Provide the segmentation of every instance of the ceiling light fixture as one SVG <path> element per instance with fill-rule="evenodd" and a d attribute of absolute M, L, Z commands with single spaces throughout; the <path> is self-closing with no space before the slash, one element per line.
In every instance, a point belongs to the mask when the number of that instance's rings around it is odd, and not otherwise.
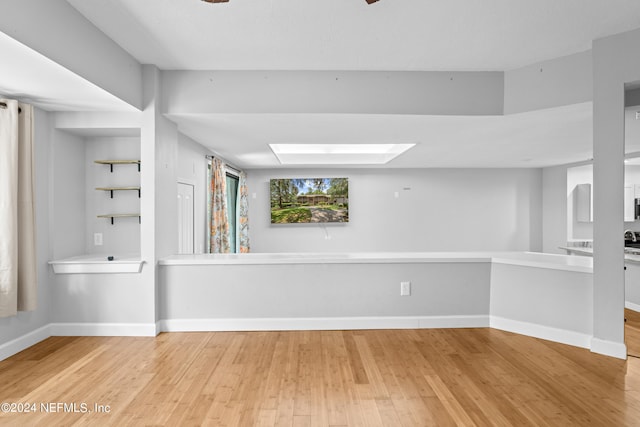
<path fill-rule="evenodd" d="M 366 0 L 367 4 L 371 4 L 376 2 L 379 0 Z"/>
<path fill-rule="evenodd" d="M 282 165 L 351 165 L 374 164 L 385 164 L 416 145 L 414 144 L 268 144 Z"/>
<path fill-rule="evenodd" d="M 218 3 L 227 2 L 230 0 L 201 0 L 209 3 Z M 378 0 L 373 0 L 376 1 Z"/>

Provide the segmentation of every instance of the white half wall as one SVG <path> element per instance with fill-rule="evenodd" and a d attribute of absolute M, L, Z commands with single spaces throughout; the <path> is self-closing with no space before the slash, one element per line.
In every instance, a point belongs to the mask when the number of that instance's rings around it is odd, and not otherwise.
<path fill-rule="evenodd" d="M 551 340 L 586 348 L 590 348 L 593 331 L 593 275 L 589 273 L 572 272 L 497 263 L 492 263 L 491 270 L 490 308 L 491 314 L 491 327 Z"/>
<path fill-rule="evenodd" d="M 320 252 L 431 251 L 540 251 L 542 247 L 542 174 L 540 169 L 289 169 L 285 170 L 248 170 L 250 240 L 252 252 Z M 270 220 L 269 178 L 311 178 L 316 177 L 349 177 L 349 224 L 309 224 L 271 225 Z"/>
<path fill-rule="evenodd" d="M 419 318 L 426 322 L 428 318 L 456 320 L 467 319 L 476 326 L 487 326 L 487 322 L 481 325 L 477 324 L 479 317 L 488 320 L 489 308 L 490 262 L 475 263 L 317 264 L 165 266 L 160 269 L 160 320 L 187 323 L 192 327 L 196 325 L 221 328 L 223 324 L 230 328 L 260 323 L 260 319 L 268 320 L 273 325 L 294 327 L 297 320 L 307 324 L 314 323 L 309 319 L 316 319 L 315 326 L 337 319 L 343 319 L 346 323 L 366 325 L 362 318 L 381 322 L 385 319 L 393 318 L 392 324 L 398 326 L 398 318 L 417 320 L 411 327 L 419 327 Z M 400 296 L 400 281 L 411 281 L 411 296 Z"/>
<path fill-rule="evenodd" d="M 153 294 L 142 280 L 142 273 L 133 274 L 56 274 L 52 283 L 52 290 L 50 298 L 51 312 L 51 322 L 65 324 L 101 323 L 110 324 L 154 324 L 155 303 Z M 145 265 L 142 270 L 154 268 Z"/>

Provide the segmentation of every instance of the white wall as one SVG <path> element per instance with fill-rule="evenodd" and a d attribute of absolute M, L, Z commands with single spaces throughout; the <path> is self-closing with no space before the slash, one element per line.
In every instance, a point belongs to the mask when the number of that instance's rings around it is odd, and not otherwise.
<path fill-rule="evenodd" d="M 252 252 L 338 252 L 361 251 L 440 251 L 473 250 L 520 251 L 525 250 L 540 251 L 542 247 L 542 172 L 538 169 L 318 169 L 312 170 L 248 170 L 250 236 Z M 317 225 L 317 224 L 270 225 L 269 178 L 310 178 L 314 177 L 349 177 L 350 222 L 346 224 Z"/>
<path fill-rule="evenodd" d="M 85 249 L 86 205 L 84 184 L 86 179 L 85 146 L 83 138 L 70 133 L 54 130 L 54 140 L 51 151 L 52 155 L 51 165 L 53 173 L 52 181 L 53 187 L 52 205 L 53 209 L 52 215 L 53 221 L 52 233 L 53 259 L 59 259 L 83 254 Z"/>
<path fill-rule="evenodd" d="M 542 207 L 543 226 L 542 228 L 543 252 L 564 254 L 566 252 L 557 248 L 561 246 L 565 246 L 567 242 L 567 166 L 547 167 L 542 170 L 543 182 L 542 186 L 543 198 Z"/>
<path fill-rule="evenodd" d="M 194 187 L 194 245 L 196 253 L 205 253 L 206 219 L 206 203 L 208 186 L 206 181 L 207 179 L 207 160 L 205 156 L 213 154 L 210 151 L 190 138 L 180 133 L 178 135 L 178 154 L 177 171 L 178 181 L 188 183 L 193 183 Z"/>
<path fill-rule="evenodd" d="M 339 328 L 344 328 L 350 318 L 375 318 L 380 321 L 386 318 L 414 316 L 429 318 L 442 316 L 461 320 L 467 317 L 488 319 L 489 312 L 490 262 L 437 263 L 344 263 L 269 265 L 240 265 L 162 266 L 160 270 L 160 318 L 192 327 L 196 325 L 213 328 L 244 328 L 250 320 L 253 327 L 266 328 L 274 325 L 264 322 L 268 319 L 281 321 L 279 327 L 294 329 L 314 320 L 322 327 L 336 320 Z M 400 296 L 400 281 L 411 281 L 411 296 Z"/>
<path fill-rule="evenodd" d="M 156 107 L 160 96 L 159 71 L 154 67 L 145 65 L 145 109 L 142 115 L 107 115 L 102 117 L 90 114 L 61 114 L 57 123 L 69 129 L 77 129 L 82 135 L 122 135 L 103 137 L 86 137 L 82 163 L 89 163 L 87 183 L 82 182 L 81 189 L 92 201 L 86 209 L 90 219 L 82 249 L 92 250 L 93 232 L 103 230 L 106 248 L 123 249 L 111 241 L 111 237 L 125 240 L 126 236 L 113 235 L 122 231 L 130 233 L 127 241 L 139 248 L 144 263 L 141 273 L 134 274 L 59 274 L 53 280 L 55 292 L 50 300 L 52 313 L 52 333 L 71 335 L 131 334 L 154 335 L 157 312 L 157 259 L 177 251 L 177 206 L 176 195 L 177 127 L 161 115 Z M 135 219 L 128 218 L 116 221 L 113 227 L 107 219 L 93 220 L 98 211 L 111 207 L 112 202 L 123 204 L 118 208 L 129 209 L 129 202 L 140 208 L 141 224 Z M 95 192 L 95 187 L 104 184 L 130 184 L 130 180 L 140 182 L 142 196 L 139 200 L 136 194 L 116 194 L 112 201 L 106 193 Z M 132 165 L 114 166 L 114 174 L 108 173 L 108 166 L 92 164 L 94 159 L 116 157 L 132 157 L 141 159 L 141 173 Z M 137 125 L 140 137 L 128 137 Z"/>
<path fill-rule="evenodd" d="M 51 275 L 48 264 L 50 251 L 50 221 L 49 215 L 50 211 L 49 196 L 52 186 L 49 166 L 51 161 L 50 141 L 52 137 L 50 130 L 50 114 L 35 108 L 34 129 L 35 183 L 36 241 L 37 273 L 38 281 L 38 301 L 37 310 L 30 312 L 19 312 L 17 316 L 5 318 L 0 318 L 0 360 L 6 351 L 12 348 L 4 346 L 11 341 L 29 334 L 34 339 L 30 342 L 29 338 L 21 340 L 23 344 L 32 344 L 46 337 L 45 333 L 36 332 L 49 323 L 51 285 Z M 13 348 L 16 352 L 22 348 Z M 55 222 L 51 226 L 55 230 Z"/>
<path fill-rule="evenodd" d="M 640 185 L 640 165 L 625 165 L 625 176 L 624 180 L 625 182 L 625 186 L 628 185 L 634 186 L 634 190 L 636 185 Z M 637 221 L 625 221 L 625 230 L 630 229 L 636 231 L 640 231 L 640 221 L 636 220 Z"/>
<path fill-rule="evenodd" d="M 505 72 L 504 81 L 504 114 L 512 114 L 591 101 L 593 85 L 592 70 L 592 59 L 591 50 L 548 60 Z"/>
<path fill-rule="evenodd" d="M 154 327 L 154 296 L 141 284 L 141 274 L 57 274 L 52 281 L 55 286 L 49 302 L 51 306 L 51 323 L 67 324 L 65 334 L 76 335 L 75 331 L 79 325 L 86 323 L 129 326 L 136 324 Z M 154 266 L 145 265 L 142 269 L 150 269 Z"/>
<path fill-rule="evenodd" d="M 140 137 L 102 137 L 80 136 L 66 131 L 54 130 L 53 159 L 52 163 L 53 177 L 53 219 L 55 226 L 52 231 L 53 235 L 53 259 L 58 259 L 85 254 L 129 254 L 140 253 L 140 226 L 137 218 L 116 219 L 113 226 L 108 219 L 97 218 L 97 214 L 140 212 L 140 200 L 136 191 L 116 191 L 112 200 L 109 193 L 102 191 L 96 191 L 95 187 L 118 186 L 134 186 L 140 184 L 140 174 L 135 165 L 115 165 L 113 174 L 107 165 L 94 164 L 94 160 L 103 159 L 140 159 Z M 94 233 L 103 233 L 103 246 L 94 245 Z"/>
<path fill-rule="evenodd" d="M 83 164 L 86 169 L 86 177 L 83 188 L 86 195 L 86 226 L 84 238 L 83 253 L 90 254 L 120 255 L 125 254 L 140 254 L 140 225 L 137 217 L 125 218 L 116 218 L 112 226 L 110 219 L 98 218 L 97 215 L 115 213 L 140 213 L 140 199 L 137 191 L 114 191 L 112 199 L 109 192 L 95 190 L 99 187 L 122 186 L 140 186 L 140 174 L 136 165 L 114 165 L 112 174 L 109 165 L 95 164 L 94 160 L 117 159 L 140 159 L 140 137 L 85 137 L 85 158 Z M 94 233 L 101 233 L 103 237 L 103 245 L 99 246 L 94 245 Z"/>
<path fill-rule="evenodd" d="M 141 68 L 138 61 L 90 22 L 66 1 L 58 0 L 24 0 L 19 2 L 14 2 L 10 7 L 5 3 L 0 16 L 0 31 L 6 34 L 57 63 L 137 108 L 141 108 Z"/>
<path fill-rule="evenodd" d="M 593 240 L 593 222 L 577 222 L 574 210 L 574 196 L 573 191 L 577 184 L 588 183 L 593 185 L 593 168 L 591 164 L 585 165 L 562 165 L 543 169 L 543 229 L 542 233 L 543 245 L 543 251 L 547 253 L 566 253 L 557 247 L 566 245 L 570 240 Z M 625 183 L 635 184 L 640 182 L 640 166 L 625 165 Z M 640 231 L 640 222 L 625 222 L 625 228 Z"/>
<path fill-rule="evenodd" d="M 144 92 L 146 107 L 142 115 L 135 114 L 127 115 L 60 114 L 56 124 L 84 135 L 121 135 L 104 137 L 89 136 L 84 142 L 85 152 L 82 156 L 82 161 L 90 164 L 87 183 L 83 180 L 81 188 L 92 200 L 87 216 L 92 216 L 113 202 L 127 204 L 132 203 L 141 209 L 141 225 L 136 219 L 126 218 L 112 226 L 107 220 L 90 220 L 84 241 L 91 250 L 93 232 L 103 230 L 107 249 L 110 244 L 111 234 L 121 230 L 130 231 L 129 242 L 137 242 L 144 264 L 139 274 L 64 274 L 54 276 L 55 294 L 51 297 L 53 333 L 73 335 L 80 334 L 129 334 L 154 335 L 157 312 L 157 276 L 156 263 L 158 258 L 175 252 L 177 248 L 177 206 L 176 195 L 177 127 L 161 115 L 156 107 L 160 96 L 159 70 L 151 65 L 143 67 L 145 87 Z M 139 200 L 136 194 L 116 194 L 112 201 L 107 194 L 94 191 L 96 187 L 111 179 L 107 184 L 128 184 L 135 179 L 140 181 L 142 196 Z M 115 166 L 113 175 L 108 170 L 108 166 L 92 164 L 96 157 L 107 158 L 112 156 L 141 158 L 141 172 L 134 166 Z M 130 138 L 132 128 L 139 132 L 140 137 Z"/>
<path fill-rule="evenodd" d="M 221 71 L 162 71 L 164 100 L 162 111 L 170 114 L 243 113 L 295 113 L 396 114 L 477 115 L 498 115 L 503 113 L 503 72 L 405 71 Z"/>
<path fill-rule="evenodd" d="M 507 330 L 587 348 L 589 348 L 593 329 L 593 277 L 591 273 L 583 273 L 525 266 L 508 265 L 494 262 L 491 267 L 490 305 L 491 317 L 491 327 Z"/>
<path fill-rule="evenodd" d="M 626 307 L 636 311 L 640 311 L 640 265 L 634 262 L 625 262 L 625 303 Z"/>
<path fill-rule="evenodd" d="M 567 168 L 567 186 L 566 190 L 567 198 L 567 240 L 593 240 L 593 222 L 581 222 L 577 220 L 577 193 L 576 186 L 580 184 L 590 184 L 593 192 L 593 167 L 590 163 L 586 165 L 576 166 Z"/>
<path fill-rule="evenodd" d="M 624 241 L 620 236 L 624 233 L 623 212 L 624 201 L 623 192 L 624 176 L 623 159 L 625 151 L 625 87 L 629 84 L 636 86 L 640 78 L 640 58 L 637 54 L 637 48 L 640 42 L 640 29 L 592 41 L 593 71 L 593 100 L 594 104 L 593 127 L 594 176 L 594 344 L 596 351 L 607 354 L 627 352 L 624 343 Z"/>

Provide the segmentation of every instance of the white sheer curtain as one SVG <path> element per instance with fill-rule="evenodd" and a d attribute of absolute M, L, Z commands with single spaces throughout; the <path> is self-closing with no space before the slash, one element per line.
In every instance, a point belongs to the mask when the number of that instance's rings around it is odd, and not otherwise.
<path fill-rule="evenodd" d="M 37 301 L 37 289 L 35 241 L 34 188 L 33 127 L 33 106 L 21 104 L 14 100 L 0 99 L 0 318 L 16 315 L 18 311 L 35 310 Z"/>

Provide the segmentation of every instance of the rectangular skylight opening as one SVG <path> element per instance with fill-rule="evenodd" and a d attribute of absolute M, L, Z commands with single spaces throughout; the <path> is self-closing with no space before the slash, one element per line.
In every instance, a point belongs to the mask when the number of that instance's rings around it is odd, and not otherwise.
<path fill-rule="evenodd" d="M 416 145 L 414 144 L 268 144 L 282 165 L 351 165 L 374 164 L 385 164 Z"/>

